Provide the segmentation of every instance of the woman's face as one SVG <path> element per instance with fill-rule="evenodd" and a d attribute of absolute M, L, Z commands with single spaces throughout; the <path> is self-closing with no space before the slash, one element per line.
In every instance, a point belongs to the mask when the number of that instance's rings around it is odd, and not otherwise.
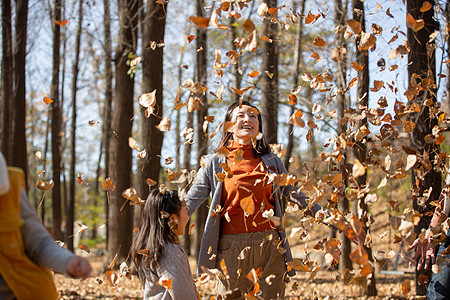
<path fill-rule="evenodd" d="M 177 235 L 183 235 L 185 232 L 185 228 L 189 220 L 188 212 L 186 207 L 186 203 L 183 199 L 181 202 L 181 208 L 179 214 L 180 215 L 172 214 L 172 218 L 177 221 L 178 224 L 171 230 Z"/>
<path fill-rule="evenodd" d="M 237 106 L 234 110 L 232 114 L 232 121 L 235 122 L 234 126 L 229 130 L 233 133 L 233 137 L 235 141 L 241 144 L 251 144 L 253 139 L 258 135 L 259 131 L 259 125 L 258 114 L 259 114 L 258 110 L 253 107 L 246 105 L 242 105 L 242 107 Z"/>

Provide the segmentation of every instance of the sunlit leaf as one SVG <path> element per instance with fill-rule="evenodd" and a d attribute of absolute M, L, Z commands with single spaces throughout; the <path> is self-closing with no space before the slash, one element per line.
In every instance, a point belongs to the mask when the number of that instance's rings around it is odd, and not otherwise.
<path fill-rule="evenodd" d="M 252 73 L 247 73 L 247 76 L 254 78 L 258 76 L 259 74 L 259 72 L 255 70 L 255 71 L 250 72 Z"/>
<path fill-rule="evenodd" d="M 170 118 L 166 117 L 163 117 L 158 125 L 156 125 L 156 127 L 157 129 L 163 132 L 168 131 L 170 130 L 171 122 Z"/>
<path fill-rule="evenodd" d="M 407 14 L 406 21 L 407 27 L 412 29 L 415 32 L 417 32 L 423 28 L 425 23 L 424 24 L 424 20 L 421 19 L 417 20 L 408 12 Z"/>
<path fill-rule="evenodd" d="M 36 186 L 39 190 L 44 191 L 46 191 L 52 188 L 53 188 L 54 184 L 53 180 L 47 181 L 49 182 L 38 180 L 36 184 Z"/>
<path fill-rule="evenodd" d="M 240 200 L 240 205 L 241 207 L 247 215 L 253 215 L 255 211 L 255 206 L 253 198 L 253 197 L 252 193 L 251 195 L 244 198 Z"/>
<path fill-rule="evenodd" d="M 195 39 L 195 35 L 189 35 L 187 38 L 189 43 L 190 43 Z"/>
<path fill-rule="evenodd" d="M 55 24 L 62 27 L 66 26 L 68 22 L 68 20 L 55 20 Z"/>
<path fill-rule="evenodd" d="M 362 24 L 358 21 L 353 19 L 348 19 L 346 22 L 350 29 L 356 34 L 360 34 L 362 30 L 361 25 Z"/>
<path fill-rule="evenodd" d="M 191 22 L 198 26 L 203 28 L 207 28 L 209 26 L 210 22 L 210 18 L 201 17 L 194 16 L 190 16 L 189 19 Z"/>
<path fill-rule="evenodd" d="M 314 41 L 314 45 L 319 47 L 323 47 L 327 44 L 326 43 L 323 39 L 318 36 L 317 36 Z"/>
<path fill-rule="evenodd" d="M 116 185 L 112 183 L 111 179 L 110 178 L 106 178 L 102 185 L 103 190 L 108 191 L 114 191 L 116 187 Z"/>
<path fill-rule="evenodd" d="M 53 100 L 46 96 L 43 98 L 44 103 L 47 105 L 48 105 L 53 102 L 55 102 Z"/>
<path fill-rule="evenodd" d="M 164 276 L 163 276 L 158 280 L 157 285 L 161 286 L 169 290 L 172 290 L 172 284 L 173 280 L 171 277 L 170 279 Z"/>
<path fill-rule="evenodd" d="M 302 120 L 303 114 L 301 110 L 297 110 L 290 118 L 290 123 L 300 127 L 305 127 L 305 123 L 303 119 Z"/>
<path fill-rule="evenodd" d="M 433 6 L 432 5 L 429 1 L 424 1 L 422 4 L 421 9 L 420 7 L 420 12 L 423 12 L 421 13 L 429 11 Z"/>
<path fill-rule="evenodd" d="M 255 26 L 253 22 L 249 19 L 248 19 L 244 22 L 243 27 L 243 29 L 248 32 L 253 32 L 251 31 L 255 30 Z"/>

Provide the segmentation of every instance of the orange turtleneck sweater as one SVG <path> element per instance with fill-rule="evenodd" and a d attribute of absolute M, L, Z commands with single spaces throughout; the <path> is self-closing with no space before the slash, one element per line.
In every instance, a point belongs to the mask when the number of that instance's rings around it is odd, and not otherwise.
<path fill-rule="evenodd" d="M 226 177 L 223 182 L 222 199 L 223 210 L 221 214 L 221 234 L 231 234 L 253 232 L 257 232 L 271 229 L 274 226 L 261 214 L 267 210 L 274 209 L 274 202 L 272 194 L 272 184 L 267 184 L 265 177 L 267 171 L 265 166 L 260 157 L 254 154 L 252 145 L 243 145 L 231 140 L 227 148 L 231 151 L 227 157 L 227 164 L 230 169 L 231 177 Z M 245 204 L 240 202 L 245 198 L 244 202 L 253 201 L 254 205 L 254 214 L 246 215 L 242 206 L 246 207 Z M 242 160 L 235 155 L 242 151 Z"/>

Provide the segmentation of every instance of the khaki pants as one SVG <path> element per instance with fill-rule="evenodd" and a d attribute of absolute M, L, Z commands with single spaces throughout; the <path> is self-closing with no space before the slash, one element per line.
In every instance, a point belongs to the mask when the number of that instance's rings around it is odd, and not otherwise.
<path fill-rule="evenodd" d="M 278 232 L 271 230 L 261 232 L 223 235 L 222 235 L 219 240 L 216 268 L 223 271 L 219 264 L 224 259 L 229 277 L 229 278 L 221 278 L 216 285 L 217 294 L 225 298 L 239 299 L 239 297 L 230 297 L 230 291 L 237 289 L 241 291 L 241 299 L 243 299 L 243 295 L 252 291 L 254 287 L 252 281 L 247 278 L 248 273 L 253 269 L 261 268 L 262 272 L 262 276 L 257 279 L 261 289 L 255 294 L 264 299 L 284 299 L 286 268 L 284 257 L 277 249 L 277 246 L 280 241 Z"/>

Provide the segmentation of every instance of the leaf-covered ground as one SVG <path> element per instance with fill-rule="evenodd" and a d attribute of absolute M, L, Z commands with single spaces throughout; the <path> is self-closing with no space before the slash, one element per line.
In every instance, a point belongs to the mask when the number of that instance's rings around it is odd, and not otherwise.
<path fill-rule="evenodd" d="M 55 280 L 57 287 L 62 299 L 142 299 L 142 286 L 139 280 L 136 276 L 132 275 L 130 279 L 124 277 L 120 278 L 115 286 L 110 284 L 104 275 L 95 275 L 83 282 L 79 280 L 69 278 L 63 275 L 55 274 Z M 319 271 L 314 280 L 309 280 L 309 275 L 304 273 L 297 275 L 288 283 L 286 295 L 288 299 L 365 299 L 363 289 L 356 285 L 344 285 L 341 280 L 336 280 L 337 272 L 323 271 Z M 411 272 L 401 275 L 382 275 L 378 274 L 376 279 L 377 283 L 378 296 L 370 299 L 410 299 L 414 298 L 414 276 Z M 203 299 L 210 299 L 214 294 L 214 281 L 204 283 L 196 283 L 199 292 Z M 411 282 L 411 290 L 404 296 L 402 288 L 404 280 Z M 92 262 L 97 273 L 100 271 L 102 265 L 97 258 Z"/>

